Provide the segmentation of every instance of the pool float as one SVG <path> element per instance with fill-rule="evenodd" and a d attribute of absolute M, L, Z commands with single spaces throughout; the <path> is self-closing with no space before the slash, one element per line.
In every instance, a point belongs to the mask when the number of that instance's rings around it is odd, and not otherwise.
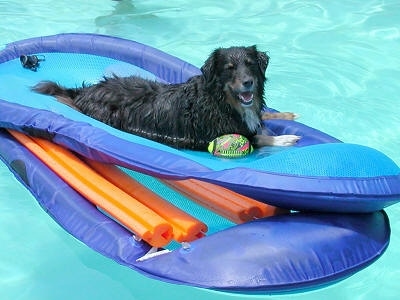
<path fill-rule="evenodd" d="M 400 169 L 393 161 L 379 151 L 363 146 L 344 143 L 315 129 L 294 121 L 273 120 L 265 123 L 271 134 L 294 134 L 303 136 L 297 146 L 289 149 L 266 149 L 256 150 L 246 158 L 231 160 L 221 159 L 206 153 L 179 150 L 119 131 L 81 114 L 47 97 L 33 93 L 28 88 L 41 80 L 54 80 L 66 85 L 76 85 L 83 81 L 95 82 L 104 75 L 115 73 L 119 75 L 136 74 L 151 79 L 174 83 L 185 81 L 188 77 L 199 74 L 198 68 L 158 50 L 135 42 L 108 36 L 88 34 L 62 34 L 53 36 L 28 39 L 9 44 L 0 54 L 0 128 L 0 157 L 17 177 L 34 195 L 42 207 L 66 230 L 95 250 L 150 277 L 169 282 L 222 290 L 283 292 L 320 286 L 345 278 L 376 260 L 385 250 L 389 242 L 390 226 L 386 215 L 382 209 L 400 200 Z M 112 181 L 102 169 L 118 165 L 128 174 L 141 182 L 137 189 L 145 182 L 151 190 L 159 191 L 168 189 L 162 182 L 191 197 L 197 183 L 204 190 L 198 198 L 204 202 L 205 194 L 212 191 L 214 185 L 237 192 L 260 203 L 289 209 L 297 212 L 266 217 L 269 213 L 255 216 L 266 207 L 250 204 L 251 209 L 242 208 L 235 212 L 226 214 L 239 223 L 241 215 L 252 215 L 256 220 L 237 225 L 218 219 L 221 225 L 202 238 L 208 226 L 189 216 L 185 220 L 196 228 L 190 235 L 190 226 L 175 230 L 169 215 L 164 218 L 150 217 L 157 221 L 140 231 L 139 216 L 143 204 L 135 204 L 138 210 L 132 209 L 106 195 L 105 202 L 88 202 L 87 188 L 80 189 L 69 182 L 53 169 L 54 164 L 33 154 L 27 145 L 32 144 L 41 151 L 51 155 L 56 148 L 54 161 L 63 162 L 59 155 L 71 155 L 72 160 L 96 172 L 100 180 L 125 197 L 124 186 Z M 152 249 L 165 246 L 173 238 L 184 246 L 166 246 L 166 250 L 151 253 Z M 31 55 L 39 57 L 33 67 L 23 68 Z M 230 209 L 210 205 L 223 213 Z M 181 184 L 188 181 L 192 191 Z M 135 201 L 143 196 L 128 196 Z M 175 194 L 167 200 L 180 197 Z M 121 214 L 132 214 L 125 218 Z"/>
<path fill-rule="evenodd" d="M 39 135 L 45 135 L 56 143 L 95 160 L 116 164 L 158 177 L 178 179 L 193 178 L 217 184 L 263 202 L 288 209 L 336 212 L 370 212 L 379 210 L 400 200 L 400 168 L 390 159 L 378 151 L 364 146 L 344 143 L 319 131 L 293 121 L 276 120 L 265 123 L 273 134 L 293 134 L 303 136 L 297 146 L 286 151 L 264 156 L 257 152 L 243 160 L 219 160 L 205 153 L 178 150 L 129 134 L 115 130 L 88 117 L 77 113 L 48 97 L 33 94 L 28 88 L 41 80 L 55 80 L 67 86 L 78 85 L 84 81 L 89 83 L 99 80 L 101 76 L 114 73 L 119 75 L 136 74 L 150 78 L 174 83 L 183 81 L 200 72 L 196 67 L 155 49 L 134 42 L 92 35 L 59 35 L 51 37 L 32 39 L 10 44 L 1 52 L 0 59 L 2 66 L 1 83 L 0 108 L 3 113 L 0 122 L 0 126 Z M 36 54 L 46 57 L 35 73 L 21 67 L 19 58 L 22 54 Z"/>

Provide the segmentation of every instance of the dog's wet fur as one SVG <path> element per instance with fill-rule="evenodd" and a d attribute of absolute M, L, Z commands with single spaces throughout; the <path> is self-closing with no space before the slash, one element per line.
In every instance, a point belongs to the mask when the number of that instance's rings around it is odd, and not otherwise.
<path fill-rule="evenodd" d="M 218 48 L 212 53 L 201 68 L 202 74 L 190 78 L 187 82 L 178 84 L 167 84 L 144 79 L 136 76 L 124 77 L 115 76 L 106 78 L 94 85 L 83 85 L 77 88 L 65 88 L 52 81 L 42 81 L 32 88 L 36 92 L 54 96 L 60 101 L 89 116 L 121 130 L 178 148 L 200 150 L 206 150 L 210 141 L 222 135 L 236 133 L 244 135 L 257 147 L 269 145 L 287 146 L 295 144 L 299 137 L 293 135 L 273 136 L 261 135 L 261 120 L 273 118 L 294 119 L 295 113 L 261 113 L 264 103 L 264 92 L 265 74 L 269 61 L 268 54 L 256 50 L 256 46 L 244 47 Z"/>

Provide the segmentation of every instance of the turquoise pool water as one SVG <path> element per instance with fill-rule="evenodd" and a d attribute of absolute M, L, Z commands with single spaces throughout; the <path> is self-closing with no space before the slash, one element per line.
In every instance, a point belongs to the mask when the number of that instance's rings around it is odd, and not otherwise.
<path fill-rule="evenodd" d="M 400 6 L 396 1 L 263 1 L 250 4 L 238 1 L 198 1 L 188 4 L 184 1 L 96 1 L 96 4 L 82 1 L 31 1 L 22 3 L 15 1 L 0 1 L 0 42 L 4 45 L 15 40 L 64 32 L 86 32 L 101 33 L 136 40 L 160 49 L 200 66 L 214 48 L 222 46 L 257 44 L 260 49 L 269 53 L 271 60 L 268 72 L 267 101 L 270 106 L 282 110 L 294 111 L 301 115 L 301 122 L 322 130 L 344 141 L 367 145 L 383 152 L 400 165 L 400 109 L 398 96 L 400 72 L 400 24 L 398 17 Z M 338 299 L 397 299 L 399 295 L 397 285 L 400 278 L 400 204 L 387 209 L 392 228 L 391 244 L 385 254 L 374 264 L 346 280 L 322 289 L 292 295 L 255 295 L 229 294 L 167 284 L 148 279 L 99 255 L 70 236 L 45 213 L 25 188 L 18 182 L 4 165 L 0 163 L 0 244 L 3 248 L 0 252 L 0 299 L 188 299 Z"/>

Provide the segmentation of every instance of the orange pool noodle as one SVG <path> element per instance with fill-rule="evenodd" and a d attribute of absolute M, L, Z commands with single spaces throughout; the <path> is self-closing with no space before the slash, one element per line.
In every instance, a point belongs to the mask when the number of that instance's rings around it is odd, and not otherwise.
<path fill-rule="evenodd" d="M 106 164 L 85 158 L 85 161 L 95 170 L 105 178 L 130 195 L 135 198 L 164 218 L 173 226 L 173 239 L 179 242 L 186 242 L 194 240 L 204 236 L 204 233 L 208 230 L 207 225 L 181 210 L 152 191 L 144 186 L 114 165 Z"/>
<path fill-rule="evenodd" d="M 108 213 L 141 238 L 154 247 L 162 247 L 168 244 L 172 240 L 173 234 L 173 228 L 166 220 L 150 209 L 105 179 L 93 170 L 69 151 L 55 144 L 43 139 L 29 137 L 21 133 L 12 130 L 8 131 L 22 144 L 27 148 L 60 177 L 79 193 L 93 203 Z"/>
<path fill-rule="evenodd" d="M 251 198 L 247 197 L 225 188 L 214 184 L 192 179 L 188 179 L 186 180 L 161 180 L 166 184 L 203 206 L 236 223 L 241 223 L 253 220 L 259 218 L 266 217 L 282 213 L 282 209 L 257 201 Z"/>

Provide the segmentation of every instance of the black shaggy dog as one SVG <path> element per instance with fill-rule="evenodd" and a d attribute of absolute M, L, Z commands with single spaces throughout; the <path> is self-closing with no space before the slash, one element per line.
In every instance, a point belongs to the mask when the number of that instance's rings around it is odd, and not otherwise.
<path fill-rule="evenodd" d="M 209 142 L 221 135 L 232 133 L 238 133 L 247 137 L 257 147 L 268 145 L 277 145 L 284 146 L 293 144 L 300 138 L 292 135 L 274 136 L 261 135 L 261 120 L 272 118 L 293 119 L 295 115 L 291 113 L 268 113 L 261 115 L 261 111 L 264 105 L 264 94 L 265 72 L 270 58 L 265 53 L 257 51 L 256 46 L 250 47 L 236 47 L 216 49 L 201 68 L 202 75 L 192 77 L 187 82 L 179 84 L 167 84 L 146 80 L 136 76 L 104 78 L 101 82 L 94 85 L 75 88 L 64 88 L 53 82 L 44 81 L 34 86 L 33 90 L 39 93 L 55 96 L 58 100 L 96 119 L 122 130 L 162 143 L 178 148 L 201 150 L 206 150 Z"/>

